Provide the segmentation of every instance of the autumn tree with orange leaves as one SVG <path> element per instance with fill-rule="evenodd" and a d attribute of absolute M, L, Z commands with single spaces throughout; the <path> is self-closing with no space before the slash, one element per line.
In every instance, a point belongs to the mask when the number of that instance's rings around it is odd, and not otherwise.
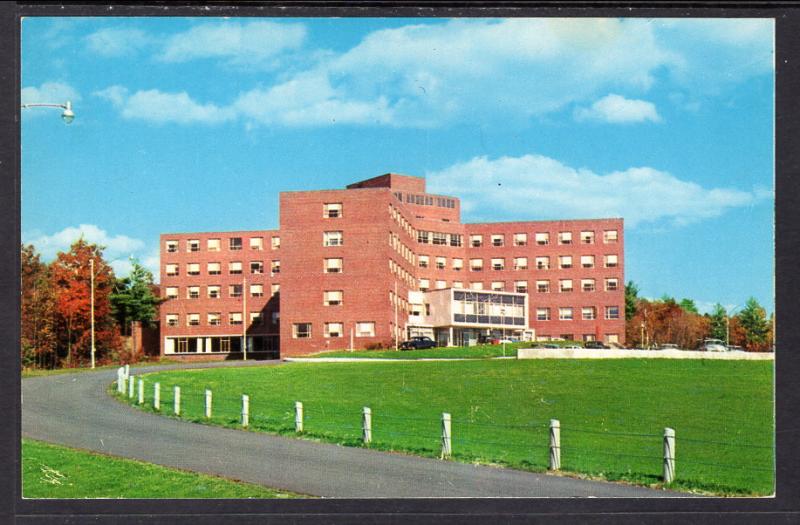
<path fill-rule="evenodd" d="M 55 295 L 56 329 L 59 353 L 63 358 L 64 366 L 69 367 L 79 366 L 89 361 L 91 353 L 91 326 L 90 305 L 91 289 L 90 260 L 94 259 L 94 286 L 95 344 L 97 361 L 101 362 L 121 347 L 121 341 L 118 328 L 112 315 L 110 297 L 115 281 L 113 270 L 104 260 L 102 254 L 102 247 L 88 243 L 82 238 L 71 245 L 69 251 L 58 253 L 56 260 L 51 264 L 51 283 Z"/>
<path fill-rule="evenodd" d="M 50 270 L 48 265 L 42 262 L 40 256 L 32 245 L 22 246 L 21 255 L 21 358 L 23 367 L 48 368 L 53 368 L 57 366 L 57 342 L 55 330 L 56 319 L 55 298 L 50 277 Z"/>

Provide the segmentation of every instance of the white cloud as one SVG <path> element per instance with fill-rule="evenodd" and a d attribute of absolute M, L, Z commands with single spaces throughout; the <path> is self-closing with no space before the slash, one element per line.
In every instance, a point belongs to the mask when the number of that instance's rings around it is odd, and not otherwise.
<path fill-rule="evenodd" d="M 493 217 L 510 220 L 521 215 L 532 216 L 543 219 L 601 217 L 623 217 L 629 228 L 644 223 L 666 223 L 679 226 L 718 216 L 733 208 L 755 204 L 767 196 L 762 192 L 748 192 L 730 188 L 705 188 L 695 183 L 682 180 L 668 173 L 648 167 L 637 167 L 605 174 L 598 174 L 588 169 L 570 167 L 554 159 L 538 155 L 527 155 L 520 157 L 503 157 L 493 160 L 486 157 L 478 157 L 426 175 L 430 192 L 460 196 L 465 213 L 476 218 L 482 218 L 482 210 L 490 210 Z"/>
<path fill-rule="evenodd" d="M 302 45 L 306 35 L 305 26 L 295 23 L 279 23 L 268 21 L 257 21 L 241 23 L 237 21 L 226 21 L 222 23 L 205 23 L 169 37 L 159 58 L 166 62 L 183 62 L 196 59 L 211 58 L 226 58 L 235 64 L 259 63 L 272 58 L 285 51 L 297 48 Z"/>
<path fill-rule="evenodd" d="M 46 82 L 37 87 L 33 86 L 21 88 L 21 104 L 38 103 L 54 103 L 61 104 L 69 100 L 74 103 L 81 99 L 80 94 L 69 84 L 62 82 Z"/>
<path fill-rule="evenodd" d="M 592 120 L 610 123 L 635 123 L 648 121 L 660 123 L 661 119 L 654 104 L 643 100 L 627 99 L 621 95 L 610 94 L 593 103 L 589 108 L 580 107 L 575 109 L 574 116 L 577 121 Z"/>
<path fill-rule="evenodd" d="M 232 108 L 220 107 L 213 104 L 201 104 L 192 99 L 186 92 L 174 93 L 167 93 L 155 90 L 138 91 L 129 96 L 127 88 L 115 85 L 94 93 L 94 95 L 107 99 L 119 109 L 123 117 L 129 119 L 136 119 L 159 123 L 175 122 L 180 124 L 201 123 L 216 124 L 235 118 L 235 113 Z"/>
<path fill-rule="evenodd" d="M 43 234 L 36 232 L 23 236 L 23 243 L 28 244 L 33 244 L 46 260 L 52 260 L 59 251 L 66 251 L 74 242 L 83 237 L 87 242 L 105 246 L 104 256 L 108 261 L 127 257 L 144 248 L 145 243 L 141 240 L 122 235 L 112 235 L 98 226 L 91 224 L 81 224 L 77 227 L 71 226 L 50 235 Z"/>
<path fill-rule="evenodd" d="M 113 27 L 101 29 L 85 37 L 86 44 L 89 50 L 99 55 L 106 57 L 118 57 L 132 54 L 154 42 L 154 39 L 147 33 L 139 29 L 133 28 L 116 28 Z"/>

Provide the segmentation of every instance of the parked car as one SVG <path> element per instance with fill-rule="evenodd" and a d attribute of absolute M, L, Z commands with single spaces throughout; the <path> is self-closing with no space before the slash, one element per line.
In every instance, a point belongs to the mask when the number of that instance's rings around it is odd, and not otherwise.
<path fill-rule="evenodd" d="M 584 343 L 584 347 L 588 349 L 608 349 L 609 347 L 600 341 L 587 341 Z"/>
<path fill-rule="evenodd" d="M 662 344 L 657 348 L 660 350 L 675 350 L 679 349 L 678 345 L 676 344 Z"/>
<path fill-rule="evenodd" d="M 425 336 L 415 336 L 400 344 L 400 349 L 404 350 L 427 349 L 436 347 L 436 342 L 429 337 Z"/>
<path fill-rule="evenodd" d="M 718 339 L 705 339 L 699 350 L 705 351 L 716 352 L 723 352 L 727 351 L 727 347 L 725 346 L 724 342 Z"/>

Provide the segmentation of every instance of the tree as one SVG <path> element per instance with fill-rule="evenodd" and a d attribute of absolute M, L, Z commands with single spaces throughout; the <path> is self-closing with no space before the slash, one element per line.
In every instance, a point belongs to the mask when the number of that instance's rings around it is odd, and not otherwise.
<path fill-rule="evenodd" d="M 49 368 L 56 366 L 55 305 L 54 296 L 50 281 L 50 274 L 48 266 L 42 262 L 33 245 L 21 247 L 21 353 L 22 363 L 24 367 Z"/>
<path fill-rule="evenodd" d="M 113 270 L 102 258 L 102 247 L 89 243 L 81 238 L 72 244 L 68 252 L 60 252 L 52 265 L 51 280 L 55 295 L 55 309 L 57 314 L 59 349 L 59 353 L 65 356 L 66 366 L 75 366 L 89 359 L 91 351 L 91 322 L 90 309 L 91 287 L 90 260 L 94 260 L 94 285 L 95 343 L 97 359 L 101 359 L 120 347 L 119 333 L 111 313 L 111 307 L 109 298 L 114 282 Z"/>
<path fill-rule="evenodd" d="M 694 301 L 688 298 L 683 298 L 678 304 L 682 309 L 688 313 L 699 314 L 699 312 Z"/>
<path fill-rule="evenodd" d="M 727 333 L 727 312 L 721 304 L 718 303 L 714 305 L 714 309 L 709 317 L 710 325 L 709 337 L 711 338 L 725 341 Z"/>
<path fill-rule="evenodd" d="M 633 281 L 628 281 L 625 287 L 625 312 L 626 320 L 631 320 L 636 313 L 639 288 Z"/>
<path fill-rule="evenodd" d="M 737 317 L 743 329 L 745 336 L 745 348 L 749 350 L 760 351 L 768 349 L 770 345 L 769 337 L 770 333 L 770 325 L 767 319 L 765 309 L 759 304 L 755 298 L 750 297 Z"/>
<path fill-rule="evenodd" d="M 153 274 L 141 265 L 135 258 L 131 258 L 132 267 L 129 276 L 116 280 L 114 290 L 110 296 L 113 313 L 123 333 L 128 333 L 131 321 L 140 321 L 144 326 L 151 327 L 158 314 L 157 307 L 161 301 L 153 292 Z"/>

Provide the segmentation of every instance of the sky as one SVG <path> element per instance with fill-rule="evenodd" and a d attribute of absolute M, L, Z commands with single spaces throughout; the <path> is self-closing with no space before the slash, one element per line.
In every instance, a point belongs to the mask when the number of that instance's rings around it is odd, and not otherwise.
<path fill-rule="evenodd" d="M 429 191 L 461 198 L 463 222 L 615 217 L 625 218 L 626 279 L 636 282 L 643 297 L 691 297 L 704 312 L 717 302 L 734 309 L 751 296 L 774 312 L 774 23 L 768 19 L 662 19 L 140 18 L 27 18 L 22 21 L 22 103 L 72 101 L 76 119 L 66 126 L 53 109 L 22 109 L 22 237 L 49 260 L 80 236 L 106 246 L 105 255 L 119 275 L 127 275 L 132 255 L 158 275 L 158 241 L 160 233 L 278 228 L 278 192 L 336 188 L 388 172 L 426 177 Z"/>

